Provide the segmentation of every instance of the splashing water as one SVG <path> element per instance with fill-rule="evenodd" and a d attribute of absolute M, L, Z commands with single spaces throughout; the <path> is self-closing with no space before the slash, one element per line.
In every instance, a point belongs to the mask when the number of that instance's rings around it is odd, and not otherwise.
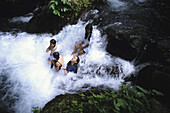
<path fill-rule="evenodd" d="M 89 89 L 91 87 L 108 87 L 117 90 L 122 81 L 125 81 L 122 79 L 135 71 L 135 70 L 132 64 L 129 62 L 119 58 L 111 56 L 105 49 L 107 44 L 106 36 L 101 37 L 100 31 L 94 26 L 93 35 L 95 39 L 91 40 L 92 44 L 89 50 L 89 53 L 84 55 L 80 56 L 80 65 L 77 74 L 70 73 L 66 76 L 62 70 L 56 73 L 54 69 L 50 69 L 50 65 L 47 64 L 47 60 L 49 53 L 44 52 L 49 45 L 49 43 L 52 38 L 56 39 L 58 48 L 57 49 L 64 58 L 64 66 L 66 67 L 67 62 L 72 58 L 71 53 L 73 50 L 75 45 L 80 43 L 84 37 L 85 31 L 85 27 L 86 23 L 80 21 L 75 25 L 69 25 L 63 28 L 63 29 L 60 33 L 56 35 L 46 34 L 36 35 L 38 34 L 29 34 L 24 32 L 15 34 L 1 32 L 0 35 L 0 74 L 0 86 L 4 85 L 0 90 L 4 92 L 3 96 L 1 101 L 5 101 L 8 97 L 13 103 L 9 106 L 17 113 L 30 113 L 32 108 L 37 106 L 42 107 L 49 101 L 57 95 L 68 93 L 75 93 L 75 92 Z"/>

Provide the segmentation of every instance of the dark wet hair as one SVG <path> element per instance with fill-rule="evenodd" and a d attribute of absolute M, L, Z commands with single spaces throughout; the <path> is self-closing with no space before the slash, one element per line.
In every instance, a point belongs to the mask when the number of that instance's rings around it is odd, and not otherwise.
<path fill-rule="evenodd" d="M 91 33 L 93 29 L 92 24 L 87 24 L 85 28 L 86 29 L 91 31 Z"/>
<path fill-rule="evenodd" d="M 85 39 L 88 39 L 90 41 L 91 36 L 92 32 L 93 29 L 92 24 L 87 24 L 85 28 L 85 30 L 89 30 L 90 30 L 90 33 L 89 33 L 86 31 L 85 34 Z"/>
<path fill-rule="evenodd" d="M 79 63 L 80 59 L 77 55 L 77 65 Z"/>
<path fill-rule="evenodd" d="M 50 43 L 55 44 L 56 44 L 56 40 L 54 39 L 52 39 L 51 38 Z"/>
<path fill-rule="evenodd" d="M 59 56 L 60 55 L 59 52 L 55 52 L 54 51 L 53 56 L 58 62 Z"/>

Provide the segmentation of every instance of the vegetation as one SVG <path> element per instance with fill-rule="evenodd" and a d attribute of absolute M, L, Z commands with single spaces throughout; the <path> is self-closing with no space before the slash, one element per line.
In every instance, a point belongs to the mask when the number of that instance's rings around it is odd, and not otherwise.
<path fill-rule="evenodd" d="M 33 107 L 33 108 L 32 112 L 35 113 L 39 113 L 43 110 L 41 108 L 37 107 Z"/>
<path fill-rule="evenodd" d="M 41 113 L 91 113 L 138 113 L 163 113 L 167 113 L 169 112 L 167 108 L 160 103 L 155 98 L 155 96 L 163 96 L 163 94 L 155 90 L 148 91 L 138 86 L 130 87 L 124 84 L 120 85 L 120 90 L 116 91 L 112 91 L 108 89 L 104 91 L 88 91 L 84 93 L 76 94 L 69 94 L 57 96 L 57 97 L 48 103 L 46 105 L 42 110 Z M 39 112 L 35 112 L 33 113 L 37 113 Z"/>
<path fill-rule="evenodd" d="M 94 3 L 105 2 L 107 1 L 105 0 L 51 0 L 48 5 L 49 7 L 49 9 L 51 9 L 53 13 L 54 14 L 62 18 L 66 18 L 65 17 L 69 20 L 72 17 L 77 17 L 81 11 L 85 9 L 90 8 L 92 7 Z"/>

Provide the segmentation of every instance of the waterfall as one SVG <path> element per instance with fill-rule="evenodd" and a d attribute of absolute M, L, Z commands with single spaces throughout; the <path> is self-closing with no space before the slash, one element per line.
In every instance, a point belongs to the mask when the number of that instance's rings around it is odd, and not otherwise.
<path fill-rule="evenodd" d="M 75 25 L 68 25 L 63 28 L 57 35 L 47 34 L 31 34 L 24 32 L 15 33 L 5 32 L 0 32 L 0 87 L 0 91 L 3 92 L 0 96 L 0 102 L 2 102 L 12 110 L 18 113 L 31 113 L 32 107 L 36 107 L 38 106 L 42 108 L 45 104 L 58 95 L 68 93 L 75 93 L 79 91 L 87 90 L 93 87 L 111 88 L 117 90 L 120 84 L 124 81 L 124 77 L 126 77 L 135 71 L 135 69 L 132 63 L 128 61 L 122 59 L 111 55 L 106 51 L 107 41 L 106 36 L 102 36 L 99 30 L 94 25 L 93 34 L 95 39 L 91 40 L 92 44 L 90 48 L 88 53 L 80 56 L 80 62 L 78 72 L 77 74 L 71 73 L 67 75 L 64 74 L 63 69 L 57 72 L 53 69 L 51 69 L 49 64 L 47 63 L 47 59 L 50 53 L 46 53 L 46 49 L 49 45 L 50 39 L 55 39 L 57 43 L 57 50 L 64 58 L 64 67 L 66 67 L 67 62 L 72 58 L 71 54 L 76 44 L 79 44 L 84 37 L 85 33 L 85 26 L 88 24 L 80 21 Z"/>

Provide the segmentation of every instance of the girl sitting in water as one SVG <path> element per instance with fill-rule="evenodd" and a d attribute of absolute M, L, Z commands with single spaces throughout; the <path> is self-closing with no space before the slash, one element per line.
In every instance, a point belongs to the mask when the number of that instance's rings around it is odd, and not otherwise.
<path fill-rule="evenodd" d="M 50 64 L 53 57 L 54 56 L 52 56 L 54 52 L 57 48 L 56 44 L 56 40 L 55 39 L 51 39 L 50 41 L 50 45 L 49 46 L 46 50 L 46 52 L 49 52 L 50 50 L 50 56 L 48 58 L 48 64 Z"/>
<path fill-rule="evenodd" d="M 93 29 L 92 24 L 87 24 L 89 25 L 86 25 L 85 29 L 86 33 L 85 31 L 85 37 L 83 41 L 82 40 L 81 44 L 75 46 L 74 51 L 73 50 L 72 55 L 76 53 L 78 50 L 78 55 L 77 56 L 81 55 L 88 52 L 88 49 L 91 36 L 92 38 L 91 34 L 92 36 L 92 31 Z"/>
<path fill-rule="evenodd" d="M 78 68 L 78 64 L 80 60 L 78 56 L 76 56 L 72 58 L 67 64 L 67 65 L 66 69 L 62 68 L 64 69 L 64 73 L 67 74 L 70 72 L 77 73 Z"/>

